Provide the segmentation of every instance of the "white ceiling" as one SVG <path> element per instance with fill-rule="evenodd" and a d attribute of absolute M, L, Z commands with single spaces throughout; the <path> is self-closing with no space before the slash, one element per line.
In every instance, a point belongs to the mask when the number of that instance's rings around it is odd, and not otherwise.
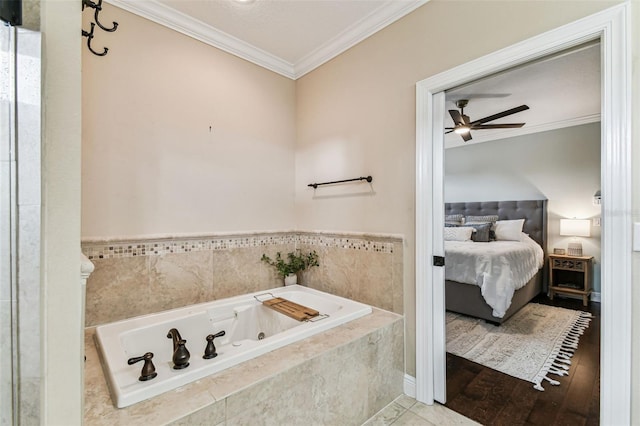
<path fill-rule="evenodd" d="M 119 7 L 207 43 L 295 80 L 424 4 L 429 0 L 252 0 L 248 1 L 228 0 L 105 0 Z"/>
<path fill-rule="evenodd" d="M 429 0 L 151 0 L 105 0 L 110 3 L 293 79 L 300 77 L 424 4 Z M 600 117 L 600 45 L 592 43 L 527 65 L 518 67 L 448 91 L 446 109 L 454 109 L 456 99 L 470 99 L 464 113 L 473 121 L 524 104 L 528 105 L 530 109 L 487 124 L 527 122 L 522 129 L 480 130 L 472 131 L 473 139 L 465 144 L 481 142 L 599 121 Z M 459 135 L 449 134 L 444 137 L 447 148 L 465 145 Z M 444 126 L 451 126 L 452 120 L 447 112 Z"/>
<path fill-rule="evenodd" d="M 472 140 L 465 143 L 459 135 L 452 133 L 445 135 L 445 146 L 448 148 L 550 130 L 600 121 L 600 43 L 592 43 L 498 74 L 446 92 L 446 110 L 457 109 L 454 102 L 460 99 L 469 99 L 469 103 L 464 112 L 472 121 L 526 104 L 530 109 L 485 124 L 515 123 L 526 122 L 525 126 L 517 129 L 481 130 L 471 131 Z M 451 127 L 453 122 L 447 111 L 445 119 L 445 127 Z"/>

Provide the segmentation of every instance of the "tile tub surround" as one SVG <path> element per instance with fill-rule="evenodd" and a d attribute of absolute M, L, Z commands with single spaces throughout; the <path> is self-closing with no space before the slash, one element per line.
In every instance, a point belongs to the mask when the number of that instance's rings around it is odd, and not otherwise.
<path fill-rule="evenodd" d="M 401 238 L 379 238 L 365 237 L 368 247 L 352 242 L 359 237 L 342 237 L 341 244 L 326 243 L 326 239 L 340 238 L 334 234 L 319 234 L 302 233 L 300 237 L 297 247 L 304 251 L 317 250 L 320 260 L 320 266 L 306 271 L 304 284 L 312 288 L 401 314 L 404 313 L 403 304 L 403 244 Z"/>
<path fill-rule="evenodd" d="M 404 321 L 400 315 L 374 308 L 372 314 L 266 354 L 214 375 L 123 409 L 115 408 L 109 394 L 93 339 L 94 328 L 87 328 L 85 342 L 87 360 L 85 366 L 85 425 L 190 425 L 299 424 L 318 425 L 323 424 L 360 425 L 392 401 L 402 393 L 404 370 Z"/>
<path fill-rule="evenodd" d="M 320 254 L 320 266 L 302 272 L 301 283 L 310 287 L 398 313 L 403 313 L 403 285 L 402 266 L 403 242 L 401 237 L 357 234 L 290 231 L 262 233 L 180 237 L 101 241 L 83 241 L 82 251 L 96 266 L 87 283 L 86 298 L 86 326 L 94 326 L 132 317 L 203 302 L 264 290 L 282 285 L 282 281 L 273 268 L 260 261 L 263 252 L 273 257 L 277 251 L 285 253 L 298 249 L 315 250 Z"/>

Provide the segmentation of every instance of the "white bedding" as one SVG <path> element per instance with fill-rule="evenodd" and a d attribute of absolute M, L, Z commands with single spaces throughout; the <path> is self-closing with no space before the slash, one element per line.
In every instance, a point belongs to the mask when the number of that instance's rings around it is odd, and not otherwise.
<path fill-rule="evenodd" d="M 487 303 L 492 308 L 494 317 L 502 318 L 505 314 L 511 303 L 512 296 L 516 290 L 522 287 L 544 266 L 544 254 L 542 248 L 524 232 L 520 241 L 493 241 L 489 242 L 457 241 L 445 241 L 445 279 L 481 286 L 482 295 Z"/>

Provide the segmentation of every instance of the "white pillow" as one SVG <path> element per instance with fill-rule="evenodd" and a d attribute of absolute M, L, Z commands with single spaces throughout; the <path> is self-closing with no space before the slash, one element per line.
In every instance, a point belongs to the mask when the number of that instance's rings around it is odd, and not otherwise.
<path fill-rule="evenodd" d="M 497 221 L 495 230 L 496 240 L 511 241 L 521 241 L 521 235 L 524 223 L 524 219 L 518 219 L 516 220 L 507 220 Z"/>
<path fill-rule="evenodd" d="M 475 228 L 469 227 L 444 227 L 444 241 L 466 241 L 471 240 L 471 235 Z"/>

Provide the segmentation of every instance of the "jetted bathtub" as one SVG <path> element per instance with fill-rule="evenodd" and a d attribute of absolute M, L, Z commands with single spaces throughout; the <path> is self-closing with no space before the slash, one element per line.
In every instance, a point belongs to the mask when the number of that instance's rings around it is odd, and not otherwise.
<path fill-rule="evenodd" d="M 298 285 L 294 285 L 234 297 L 137 317 L 96 327 L 96 342 L 114 404 L 119 408 L 125 407 L 197 380 L 268 352 L 371 313 L 371 306 Z M 280 297 L 315 310 L 321 313 L 309 321 L 298 321 L 264 306 L 262 302 L 273 297 Z M 167 337 L 169 330 L 174 328 L 178 330 L 190 354 L 188 367 L 174 370 L 173 355 L 173 341 Z M 129 365 L 127 360 L 140 357 L 149 352 L 153 353 L 153 362 L 157 375 L 152 379 L 144 381 L 139 380 L 144 361 Z M 224 335 L 213 340 L 218 355 L 211 359 L 203 359 L 208 335 L 225 331 Z"/>

